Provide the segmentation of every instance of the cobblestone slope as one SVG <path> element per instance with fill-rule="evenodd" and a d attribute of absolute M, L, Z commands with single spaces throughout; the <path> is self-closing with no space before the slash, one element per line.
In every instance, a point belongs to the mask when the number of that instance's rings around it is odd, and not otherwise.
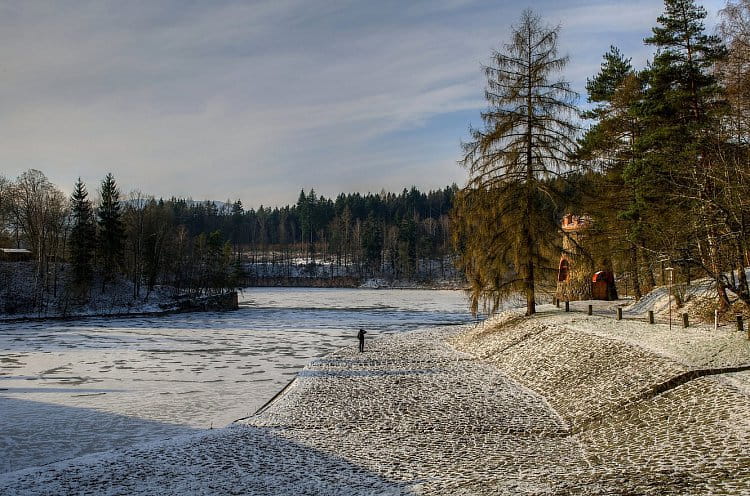
<path fill-rule="evenodd" d="M 618 322 L 611 318 L 562 315 L 558 312 L 547 312 L 530 319 L 486 324 L 449 339 L 456 347 L 497 366 L 511 378 L 546 397 L 552 407 L 563 416 L 581 447 L 590 469 L 579 474 L 576 482 L 563 478 L 556 489 L 562 493 L 582 490 L 597 492 L 586 485 L 594 481 L 601 487 L 616 487 L 614 494 L 750 494 L 750 372 L 719 373 L 724 366 L 729 370 L 750 364 L 750 345 L 741 333 L 721 332 L 713 334 L 706 329 L 668 330 L 668 326 L 649 326 L 642 323 Z M 713 374 L 709 377 L 698 377 L 708 370 Z"/>
<path fill-rule="evenodd" d="M 567 422 L 581 423 L 619 408 L 643 395 L 652 387 L 688 370 L 686 366 L 629 344 L 593 335 L 545 322 L 549 318 L 542 316 L 523 320 L 514 325 L 502 325 L 494 334 L 483 331 L 465 333 L 452 341 L 459 349 L 473 353 L 498 367 L 515 380 L 544 396 L 550 404 Z"/>
<path fill-rule="evenodd" d="M 704 377 L 687 383 L 654 398 L 631 405 L 577 435 L 584 449 L 585 455 L 595 468 L 599 481 L 620 481 L 623 491 L 638 494 L 750 494 L 750 423 L 747 416 L 750 411 L 750 398 L 732 386 L 723 383 L 721 379 Z"/>
<path fill-rule="evenodd" d="M 395 495 L 411 494 L 405 484 L 391 481 L 346 461 L 309 448 L 278 435 L 274 431 L 246 426 L 233 426 L 222 429 L 122 451 L 88 456 L 46 466 L 0 475 L 0 494 L 5 495 L 178 495 L 342 495 L 362 494 Z"/>
<path fill-rule="evenodd" d="M 432 329 L 368 341 L 365 354 L 350 346 L 310 363 L 288 389 L 259 414 L 234 427 L 125 451 L 80 459 L 0 476 L 0 494 L 214 494 L 579 495 L 750 494 L 750 401 L 747 372 L 695 377 L 685 373 L 707 364 L 740 364 L 750 353 L 745 342 L 730 336 L 718 348 L 704 339 L 706 359 L 686 344 L 692 336 L 644 336 L 637 342 L 602 317 L 584 318 L 552 311 L 527 320 L 511 312 L 478 327 Z M 682 351 L 690 349 L 689 357 L 681 361 Z"/>
<path fill-rule="evenodd" d="M 311 364 L 303 371 L 293 387 L 269 409 L 248 421 L 252 425 L 273 428 L 311 448 L 336 455 L 387 478 L 409 484 L 410 489 L 420 494 L 546 494 L 567 474 L 584 470 L 586 466 L 578 441 L 570 437 L 566 424 L 539 395 L 511 380 L 492 364 L 481 364 L 445 346 L 446 331 L 434 330 L 374 341 L 362 355 L 343 349 Z"/>

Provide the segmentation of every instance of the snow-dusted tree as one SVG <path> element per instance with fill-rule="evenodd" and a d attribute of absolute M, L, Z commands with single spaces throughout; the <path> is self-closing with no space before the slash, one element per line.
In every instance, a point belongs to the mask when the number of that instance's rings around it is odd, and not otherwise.
<path fill-rule="evenodd" d="M 511 41 L 502 50 L 493 52 L 490 65 L 484 68 L 487 79 L 485 95 L 489 107 L 481 115 L 484 122 L 483 129 L 471 129 L 471 140 L 463 144 L 464 156 L 462 163 L 469 171 L 470 178 L 459 199 L 456 217 L 458 245 L 462 252 L 462 265 L 471 284 L 472 307 L 475 312 L 481 299 L 495 308 L 504 297 L 520 292 L 525 295 L 528 315 L 535 313 L 535 287 L 540 278 L 556 272 L 559 215 L 554 200 L 557 194 L 549 180 L 570 166 L 570 156 L 575 149 L 576 126 L 570 120 L 576 96 L 566 81 L 557 77 L 569 59 L 558 55 L 557 43 L 559 27 L 547 27 L 538 15 L 526 9 L 522 14 L 520 23 L 512 29 Z"/>
<path fill-rule="evenodd" d="M 34 254 L 36 261 L 35 284 L 39 293 L 37 297 L 42 299 L 44 290 L 56 290 L 58 260 L 65 245 L 64 240 L 67 233 L 66 220 L 68 215 L 65 196 L 38 170 L 30 169 L 19 176 L 10 188 L 10 207 L 14 225 L 18 232 L 18 236 Z M 43 301 L 38 299 L 38 304 Z"/>

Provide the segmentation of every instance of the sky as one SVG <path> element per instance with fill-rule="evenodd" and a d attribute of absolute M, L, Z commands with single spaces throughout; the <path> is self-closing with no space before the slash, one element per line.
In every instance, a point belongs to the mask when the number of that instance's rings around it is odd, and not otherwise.
<path fill-rule="evenodd" d="M 664 7 L 660 0 L 549 0 L 521 2 L 502 0 L 287 0 L 227 1 L 160 0 L 24 1 L 0 0 L 0 174 L 12 178 L 31 167 L 42 171 L 63 191 L 70 192 L 78 176 L 94 191 L 105 174 L 112 171 L 123 193 L 137 190 L 159 197 L 188 197 L 198 200 L 241 200 L 246 207 L 294 203 L 301 188 L 331 197 L 341 192 L 400 191 L 413 185 L 424 190 L 465 183 L 467 172 L 457 164 L 470 125 L 481 126 L 484 81 L 480 66 L 509 39 L 510 28 L 529 7 L 552 25 L 561 24 L 560 51 L 571 59 L 563 74 L 585 102 L 585 80 L 596 73 L 604 53 L 614 44 L 640 68 L 653 52 L 642 43 Z M 712 31 L 722 0 L 698 2 L 708 10 L 707 28 Z"/>

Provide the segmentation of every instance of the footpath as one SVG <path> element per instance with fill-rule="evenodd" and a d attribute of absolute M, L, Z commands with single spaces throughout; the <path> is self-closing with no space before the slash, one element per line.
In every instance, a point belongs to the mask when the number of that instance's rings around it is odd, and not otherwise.
<path fill-rule="evenodd" d="M 85 457 L 0 476 L 0 494 L 304 494 L 587 495 L 750 494 L 750 343 L 743 334 L 726 330 L 682 329 L 577 313 L 565 313 L 546 305 L 538 315 L 528 319 L 510 311 L 479 325 L 430 329 L 367 341 L 366 353 L 357 353 L 356 343 L 310 363 L 292 384 L 265 409 L 231 427 L 121 451 Z"/>

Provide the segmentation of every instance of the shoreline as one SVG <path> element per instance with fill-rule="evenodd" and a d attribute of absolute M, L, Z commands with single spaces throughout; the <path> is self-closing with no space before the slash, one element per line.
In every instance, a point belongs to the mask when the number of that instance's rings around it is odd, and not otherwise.
<path fill-rule="evenodd" d="M 6 323 L 12 324 L 34 322 L 57 321 L 71 321 L 82 320 L 90 318 L 118 318 L 160 316 L 172 315 L 181 313 L 204 312 L 210 310 L 170 310 L 142 312 L 108 313 L 78 314 L 62 316 L 29 317 L 7 318 L 0 316 L 0 325 Z"/>
<path fill-rule="evenodd" d="M 717 493 L 736 495 L 750 490 L 750 371 L 730 372 L 729 368 L 750 365 L 750 345 L 732 332 L 711 333 L 698 329 L 668 331 L 668 326 L 562 312 L 549 305 L 529 319 L 512 310 L 479 324 L 422 329 L 368 340 L 363 354 L 352 344 L 313 360 L 255 414 L 229 426 L 165 444 L 142 447 L 0 476 L 0 489 L 25 494 L 87 490 L 147 494 L 157 486 L 165 495 L 191 492 L 281 494 L 523 494 L 572 493 L 589 495 Z M 695 377 L 652 390 L 674 378 L 709 367 L 726 368 L 716 375 Z M 148 477 L 132 479 L 148 466 Z"/>
<path fill-rule="evenodd" d="M 107 313 L 88 313 L 64 315 L 32 316 L 12 317 L 0 314 L 0 325 L 32 322 L 59 321 L 72 321 L 90 318 L 119 318 L 161 316 L 188 313 L 199 313 L 215 311 L 232 311 L 247 305 L 239 301 L 237 308 L 171 308 L 163 310 Z M 241 289 L 261 289 L 266 288 L 271 289 L 288 288 L 293 289 L 339 289 L 384 290 L 423 291 L 463 291 L 465 288 L 425 287 L 368 287 L 364 286 L 350 287 L 285 286 L 249 286 Z"/>
<path fill-rule="evenodd" d="M 162 310 L 156 310 L 125 312 L 101 313 L 87 313 L 63 315 L 52 315 L 40 317 L 25 316 L 21 317 L 7 317 L 0 315 L 0 324 L 7 323 L 43 322 L 48 321 L 72 321 L 90 318 L 131 318 L 154 316 L 162 316 L 187 313 L 199 313 L 215 311 L 232 311 L 238 309 L 237 291 L 207 296 L 195 299 L 185 300 L 179 300 L 171 304 L 171 306 Z"/>

